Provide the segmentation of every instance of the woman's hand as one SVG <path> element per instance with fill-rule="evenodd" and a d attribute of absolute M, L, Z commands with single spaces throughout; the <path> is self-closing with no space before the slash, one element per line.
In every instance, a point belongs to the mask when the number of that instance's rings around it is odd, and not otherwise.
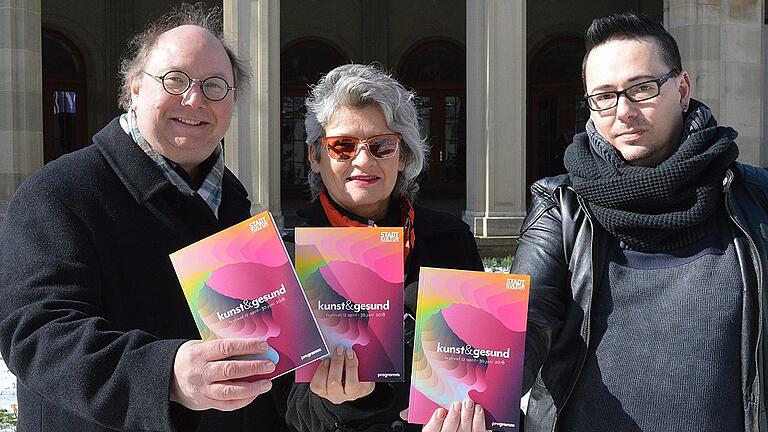
<path fill-rule="evenodd" d="M 355 353 L 351 348 L 345 350 L 343 346 L 339 345 L 329 359 L 323 359 L 318 366 L 310 383 L 310 389 L 316 394 L 336 404 L 358 399 L 368 395 L 374 391 L 375 382 L 359 382 L 358 377 L 358 370 L 359 362 Z"/>
<path fill-rule="evenodd" d="M 441 407 L 435 411 L 427 424 L 423 427 L 422 432 L 486 432 L 484 410 L 479 404 L 475 404 L 472 400 L 467 399 L 462 402 L 454 402 L 448 411 Z M 408 411 L 407 409 L 400 413 L 402 418 L 407 421 Z"/>

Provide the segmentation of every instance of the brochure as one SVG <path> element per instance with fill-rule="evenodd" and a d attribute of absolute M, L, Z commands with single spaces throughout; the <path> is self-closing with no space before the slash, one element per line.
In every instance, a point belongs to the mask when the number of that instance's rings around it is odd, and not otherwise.
<path fill-rule="evenodd" d="M 430 268 L 422 267 L 420 272 L 408 422 L 425 425 L 438 407 L 449 408 L 452 402 L 470 399 L 484 407 L 487 430 L 519 431 L 519 417 L 530 277 L 522 275 Z"/>
<path fill-rule="evenodd" d="M 404 381 L 403 344 L 403 284 L 404 280 L 403 245 L 403 228 L 356 227 L 351 228 L 297 228 L 295 233 L 296 243 L 296 267 L 299 278 L 328 346 L 332 351 L 339 345 L 354 349 L 359 361 L 358 378 L 362 381 Z M 312 364 L 296 371 L 296 382 L 310 382 L 318 364 Z"/>
<path fill-rule="evenodd" d="M 328 351 L 274 222 L 270 213 L 266 211 L 171 254 L 171 259 L 198 329 L 203 340 L 222 338 L 256 338 L 266 341 L 270 347 L 268 352 L 255 358 L 272 360 L 276 365 L 276 370 L 270 374 L 260 375 L 253 379 L 274 378 L 327 355 Z"/>

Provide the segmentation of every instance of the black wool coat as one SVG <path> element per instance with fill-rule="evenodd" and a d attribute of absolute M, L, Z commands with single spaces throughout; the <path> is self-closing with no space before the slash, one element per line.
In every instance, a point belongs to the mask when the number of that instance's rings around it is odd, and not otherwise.
<path fill-rule="evenodd" d="M 293 374 L 284 376 L 280 381 L 275 395 L 281 399 L 278 403 L 279 411 L 285 412 L 285 419 L 291 429 L 303 432 L 338 431 L 419 431 L 422 427 L 407 424 L 399 418 L 399 413 L 408 406 L 412 354 L 413 346 L 407 343 L 404 350 L 406 383 L 377 383 L 373 393 L 361 399 L 336 405 L 314 394 L 307 383 L 292 383 Z M 465 223 L 450 215 L 414 205 L 414 218 L 415 244 L 405 268 L 405 311 L 415 318 L 416 313 L 417 289 L 420 266 L 472 270 L 484 270 L 473 234 Z M 326 227 L 330 224 L 317 199 L 307 213 L 307 227 Z M 413 332 L 413 324 L 406 321 L 406 340 Z M 287 237 L 286 246 L 290 248 L 292 239 Z"/>
<path fill-rule="evenodd" d="M 268 431 L 282 429 L 270 395 L 262 395 L 248 407 L 228 414 L 216 411 L 194 412 L 168 400 L 176 349 L 187 340 L 200 338 L 167 254 L 247 218 L 251 209 L 246 190 L 230 171 L 225 172 L 218 220 L 199 196 L 187 196 L 178 191 L 114 120 L 94 137 L 92 145 L 51 162 L 29 178 L 16 192 L 0 229 L 0 348 L 9 369 L 18 377 L 19 431 Z"/>

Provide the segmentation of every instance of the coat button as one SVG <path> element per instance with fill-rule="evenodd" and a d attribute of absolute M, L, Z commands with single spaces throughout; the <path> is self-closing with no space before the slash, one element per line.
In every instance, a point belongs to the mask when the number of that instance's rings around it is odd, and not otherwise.
<path fill-rule="evenodd" d="M 391 423 L 391 430 L 394 432 L 402 432 L 405 430 L 405 426 L 403 422 L 399 420 L 396 420 Z"/>

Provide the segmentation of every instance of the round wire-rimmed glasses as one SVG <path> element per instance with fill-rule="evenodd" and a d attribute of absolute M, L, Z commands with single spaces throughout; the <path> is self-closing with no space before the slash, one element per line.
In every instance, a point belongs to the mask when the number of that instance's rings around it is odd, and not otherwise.
<path fill-rule="evenodd" d="M 183 71 L 173 70 L 161 75 L 153 75 L 144 70 L 143 72 L 157 81 L 161 84 L 166 92 L 172 95 L 180 95 L 186 92 L 191 86 L 193 82 L 198 83 L 205 97 L 212 101 L 219 101 L 225 98 L 230 90 L 235 90 L 235 87 L 230 86 L 224 78 L 214 76 L 203 79 L 198 79 L 192 78 Z"/>

